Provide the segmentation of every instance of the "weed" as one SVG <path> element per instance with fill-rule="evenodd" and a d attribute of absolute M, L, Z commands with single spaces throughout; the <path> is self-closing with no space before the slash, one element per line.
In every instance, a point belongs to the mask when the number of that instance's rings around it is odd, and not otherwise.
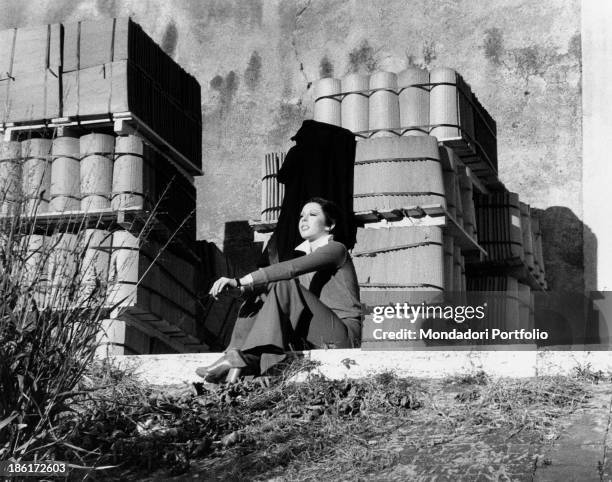
<path fill-rule="evenodd" d="M 447 377 L 444 381 L 445 384 L 450 385 L 486 385 L 490 382 L 490 378 L 483 369 L 473 373 L 451 376 L 453 377 Z"/>
<path fill-rule="evenodd" d="M 107 312 L 106 301 L 106 281 L 91 277 L 87 257 L 90 252 L 84 229 L 78 234 L 67 232 L 54 232 L 43 244 L 34 224 L 27 223 L 17 212 L 0 220 L 0 292 L 2 299 L 0 306 L 0 458 L 32 459 L 35 453 L 42 458 L 52 459 L 57 446 L 63 443 L 54 430 L 55 422 L 69 411 L 67 403 L 73 395 L 73 389 L 94 357 L 102 320 Z"/>
<path fill-rule="evenodd" d="M 602 381 L 610 381 L 612 377 L 610 373 L 605 373 L 601 370 L 593 370 L 591 363 L 589 363 L 582 365 L 580 364 L 574 367 L 572 375 L 576 379 L 588 381 L 592 383 L 597 384 Z"/>
<path fill-rule="evenodd" d="M 93 433 L 78 433 L 78 421 L 89 408 L 80 402 L 92 390 L 100 390 L 101 385 L 120 386 L 129 375 L 108 365 L 94 365 L 94 357 L 101 340 L 102 322 L 126 300 L 114 288 L 121 284 L 116 276 L 108 275 L 110 253 L 104 245 L 110 246 L 109 234 L 100 218 L 86 212 L 68 213 L 51 221 L 40 214 L 43 194 L 34 199 L 20 194 L 15 177 L 9 176 L 4 186 L 0 186 L 0 313 L 0 460 L 66 460 L 83 465 L 95 459 L 96 454 L 90 451 L 88 442 Z M 154 223 L 157 205 L 144 221 L 137 238 L 142 241 Z M 93 372 L 87 371 L 94 366 L 106 379 L 87 387 Z M 125 426 L 120 424 L 109 435 L 110 439 L 120 439 Z M 94 239 L 92 226 L 105 237 Z M 130 268 L 116 262 L 115 272 Z M 28 159 L 29 152 L 21 152 L 23 158 Z"/>

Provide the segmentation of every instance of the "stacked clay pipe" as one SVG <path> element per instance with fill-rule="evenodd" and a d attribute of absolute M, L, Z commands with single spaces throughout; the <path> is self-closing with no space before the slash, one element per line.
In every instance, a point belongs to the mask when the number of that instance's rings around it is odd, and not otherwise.
<path fill-rule="evenodd" d="M 20 213 L 30 216 L 45 214 L 67 216 L 127 209 L 150 209 L 161 199 L 165 199 L 164 212 L 169 212 L 172 217 L 180 221 L 191 211 L 189 204 L 195 202 L 195 190 L 173 165 L 160 159 L 160 155 L 147 146 L 142 138 L 136 135 L 118 136 L 96 133 L 79 136 L 64 136 L 51 139 L 33 138 L 21 141 L 0 142 L 0 215 L 7 215 L 13 212 L 18 201 L 23 201 Z"/>
<path fill-rule="evenodd" d="M 469 286 L 506 293 L 510 301 L 493 304 L 498 326 L 528 326 L 528 320 L 533 317 L 533 303 L 529 304 L 533 280 L 505 269 L 519 265 L 525 267 L 541 286 L 545 287 L 540 231 L 537 219 L 530 215 L 528 206 L 520 204 L 517 196 L 506 191 L 497 178 L 496 125 L 462 77 L 452 69 L 440 67 L 427 71 L 413 66 L 398 73 L 350 74 L 341 79 L 322 79 L 314 85 L 314 119 L 343 127 L 355 133 L 357 141 L 354 184 L 354 210 L 365 225 L 359 231 L 354 253 L 356 269 L 364 302 L 382 304 L 419 299 L 413 293 L 420 288 L 440 292 L 465 294 Z M 503 265 L 498 273 L 489 273 L 489 279 L 468 281 L 473 272 L 466 267 L 466 256 L 453 230 L 439 230 L 439 246 L 422 244 L 423 226 L 408 227 L 410 217 L 434 213 L 435 206 L 470 238 L 488 251 L 488 256 L 470 257 L 470 268 L 473 263 Z M 402 222 L 385 227 L 381 219 L 395 220 L 404 215 Z M 420 270 L 421 263 L 427 264 L 428 270 Z M 427 295 L 420 295 L 420 299 L 434 299 Z"/>
<path fill-rule="evenodd" d="M 431 135 L 455 148 L 466 164 L 473 168 L 474 172 L 490 179 L 497 175 L 497 151 L 495 122 L 472 92 L 471 88 L 457 72 L 450 68 L 440 67 L 427 71 L 413 66 L 398 73 L 381 71 L 370 74 L 350 74 L 341 79 L 323 78 L 314 83 L 314 120 L 341 126 L 354 132 L 359 138 Z"/>
<path fill-rule="evenodd" d="M 2 142 L 0 145 L 0 215 L 12 215 L 16 210 L 16 204 L 19 200 L 20 186 L 20 166 L 21 146 L 19 142 Z"/>
<path fill-rule="evenodd" d="M 487 195 L 480 194 L 475 197 L 479 238 L 480 243 L 488 254 L 488 260 L 497 263 L 511 265 L 516 265 L 524 262 L 525 256 L 523 245 L 523 236 L 519 198 L 516 193 L 496 193 Z"/>
<path fill-rule="evenodd" d="M 371 305 L 385 305 L 396 301 L 418 303 L 435 300 L 440 300 L 445 288 L 443 236 L 441 228 L 433 226 L 417 229 L 406 227 L 397 227 L 376 229 L 360 228 L 357 233 L 357 242 L 352 254 L 361 292 L 362 302 Z"/>
<path fill-rule="evenodd" d="M 102 296 L 107 296 L 106 306 L 120 313 L 135 313 L 163 321 L 163 332 L 182 330 L 195 340 L 200 307 L 197 292 L 201 283 L 201 269 L 187 255 L 174 248 L 165 249 L 160 256 L 165 243 L 156 238 L 145 243 L 129 231 L 110 225 L 112 232 L 100 224 L 100 216 L 126 210 L 144 218 L 153 210 L 159 223 L 165 221 L 171 215 L 180 220 L 191 211 L 190 203 L 183 200 L 186 195 L 195 204 L 195 195 L 182 176 L 168 187 L 168 181 L 177 174 L 168 161 L 163 162 L 142 137 L 134 135 L 120 136 L 93 132 L 82 135 L 64 135 L 52 139 L 36 138 L 0 143 L 0 178 L 4 183 L 0 200 L 0 216 L 5 221 L 23 220 L 37 228 L 21 236 L 20 251 L 23 255 L 23 269 L 16 273 L 29 294 L 28 298 L 40 308 L 46 307 L 58 311 L 88 306 Z M 161 214 L 155 214 L 155 204 L 161 210 Z"/>
<path fill-rule="evenodd" d="M 197 292 L 200 274 L 195 266 L 173 251 L 165 251 L 158 256 L 162 246 L 154 241 L 145 241 L 127 231 L 115 231 L 112 236 L 112 251 L 108 273 L 108 280 L 110 287 L 109 304 L 127 309 L 131 307 L 139 311 L 151 313 L 163 320 L 176 322 L 178 327 L 187 333 L 195 334 L 199 311 Z"/>
<path fill-rule="evenodd" d="M 45 213 L 49 210 L 50 194 L 52 151 L 52 147 L 53 143 L 51 139 L 39 138 L 34 138 L 21 142 L 22 175 L 21 180 L 21 185 L 25 206 L 24 208 L 25 214 L 31 216 L 37 213 Z"/>
<path fill-rule="evenodd" d="M 531 210 L 528 204 L 520 202 L 518 194 L 509 192 L 502 193 L 478 194 L 474 196 L 475 208 L 475 223 L 478 234 L 479 243 L 487 251 L 487 255 L 483 261 L 489 266 L 501 268 L 522 268 L 534 278 L 536 283 L 535 288 L 547 289 L 542 248 L 542 237 L 538 218 Z"/>
<path fill-rule="evenodd" d="M 371 210 L 382 211 L 390 211 L 412 207 L 437 204 L 445 208 L 446 204 L 443 173 L 440 161 L 439 150 L 436 138 L 429 136 L 403 136 L 401 137 L 382 137 L 364 140 L 357 143 L 354 180 L 354 211 L 359 212 Z"/>
<path fill-rule="evenodd" d="M 261 220 L 265 222 L 273 222 L 277 220 L 280 214 L 285 188 L 284 184 L 278 182 L 278 172 L 284 161 L 285 157 L 285 153 L 269 153 L 264 156 L 261 168 L 262 187 L 261 200 Z"/>
<path fill-rule="evenodd" d="M 467 277 L 467 288 L 475 298 L 481 295 L 479 300 L 486 300 L 486 317 L 478 323 L 477 330 L 487 329 L 491 330 L 496 328 L 505 331 L 522 330 L 520 329 L 530 330 L 534 328 L 534 298 L 530 287 L 511 276 L 499 275 L 480 275 Z M 514 343 L 534 343 L 528 340 L 514 341 Z M 492 343 L 489 339 L 486 343 Z"/>

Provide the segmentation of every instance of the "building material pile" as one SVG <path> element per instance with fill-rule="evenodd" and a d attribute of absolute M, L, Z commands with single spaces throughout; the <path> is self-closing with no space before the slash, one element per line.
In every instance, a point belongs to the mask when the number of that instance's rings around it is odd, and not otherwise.
<path fill-rule="evenodd" d="M 138 25 L 128 18 L 100 19 L 68 24 L 54 24 L 37 27 L 17 28 L 0 32 L 0 124 L 45 123 L 76 119 L 86 121 L 127 113 L 138 119 L 158 136 L 191 161 L 196 168 L 201 168 L 201 145 L 202 133 L 200 87 L 196 79 L 187 73 L 167 55 Z"/>
<path fill-rule="evenodd" d="M 362 224 L 353 254 L 364 301 L 368 305 L 389 305 L 397 302 L 420 303 L 451 302 L 464 304 L 469 290 L 500 294 L 491 305 L 490 326 L 502 329 L 533 326 L 533 299 L 531 289 L 546 289 L 538 221 L 530 215 L 528 206 L 519 202 L 518 195 L 508 192 L 497 177 L 497 158 L 496 123 L 479 101 L 461 75 L 449 68 L 435 68 L 430 71 L 410 67 L 399 73 L 377 72 L 370 75 L 352 74 L 340 79 L 324 78 L 314 84 L 314 119 L 341 126 L 354 131 L 357 141 L 354 211 Z M 381 342 L 372 337 L 374 325 L 371 315 L 366 317 L 363 333 L 365 346 L 387 347 L 420 345 L 414 342 Z M 433 320 L 421 319 L 409 328 L 425 326 Z M 433 297 L 431 290 L 437 290 L 441 296 Z"/>
<path fill-rule="evenodd" d="M 198 335 L 197 320 L 202 316 L 201 301 L 203 262 L 195 250 L 195 190 L 191 174 L 198 173 L 201 162 L 201 109 L 199 84 L 156 45 L 139 26 L 126 17 L 13 29 L 0 32 L 0 123 L 6 138 L 0 145 L 0 213 L 7 221 L 18 215 L 33 228 L 22 240 L 29 268 L 24 275 L 33 279 L 38 305 L 61 310 L 60 295 L 75 280 L 82 300 L 99 287 L 107 288 L 109 313 L 107 341 L 113 353 L 138 353 L 204 350 Z"/>
<path fill-rule="evenodd" d="M 313 119 L 347 128 L 361 138 L 430 135 L 454 149 L 465 164 L 471 168 L 479 177 L 495 182 L 497 174 L 497 130 L 495 122 L 478 100 L 460 74 L 449 68 L 435 68 L 430 71 L 412 67 L 397 74 L 390 72 L 377 72 L 370 75 L 352 74 L 341 79 L 325 78 L 316 82 L 314 89 L 315 102 Z"/>
<path fill-rule="evenodd" d="M 285 153 L 279 153 L 275 152 L 266 154 L 261 166 L 261 220 L 264 222 L 275 222 L 279 217 L 285 190 L 285 185 L 277 181 L 278 173 L 285 159 Z"/>

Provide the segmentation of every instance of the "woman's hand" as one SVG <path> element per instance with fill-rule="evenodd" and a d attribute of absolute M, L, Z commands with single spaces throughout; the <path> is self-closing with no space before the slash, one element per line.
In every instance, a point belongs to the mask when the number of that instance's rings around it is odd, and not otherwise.
<path fill-rule="evenodd" d="M 221 277 L 215 281 L 209 292 L 209 294 L 213 296 L 213 298 L 218 299 L 218 295 L 226 289 L 236 289 L 238 288 L 236 280 L 232 278 Z"/>

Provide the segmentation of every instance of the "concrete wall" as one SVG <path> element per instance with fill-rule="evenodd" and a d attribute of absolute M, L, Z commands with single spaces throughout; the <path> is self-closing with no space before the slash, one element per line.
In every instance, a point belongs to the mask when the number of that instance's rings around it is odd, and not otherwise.
<path fill-rule="evenodd" d="M 612 74 L 612 65 L 609 60 L 612 55 L 612 35 L 609 26 L 612 21 L 612 3 L 601 0 L 595 1 L 583 0 L 582 25 L 583 38 L 584 84 L 583 104 L 584 108 L 584 137 L 583 146 L 584 158 L 583 173 L 584 199 L 584 221 L 596 234 L 598 246 L 608 247 L 612 241 L 612 225 L 609 214 L 609 202 L 606 198 L 612 184 L 612 165 L 610 161 L 609 142 L 612 129 L 612 118 L 609 104 L 603 99 L 609 99 L 612 92 L 610 81 Z M 588 278 L 596 278 L 596 289 L 601 290 L 612 291 L 612 251 L 608 249 L 601 249 L 596 260 L 585 259 L 585 270 Z M 585 257 L 594 251 L 588 244 L 589 239 L 585 236 Z M 591 271 L 596 271 L 596 275 L 588 276 Z M 611 312 L 612 302 L 607 312 Z"/>
<path fill-rule="evenodd" d="M 400 70 L 411 64 L 427 67 L 450 66 L 460 72 L 498 123 L 500 177 L 509 189 L 520 193 L 522 200 L 543 210 L 544 243 L 551 246 L 545 254 L 554 288 L 583 289 L 582 189 L 581 32 L 579 0 L 395 0 L 377 1 L 355 0 L 184 0 L 80 1 L 0 0 L 0 28 L 46 22 L 73 21 L 95 17 L 131 15 L 176 61 L 198 78 L 202 86 L 204 176 L 198 180 L 198 236 L 213 243 L 227 256 L 230 268 L 243 272 L 251 269 L 258 246 L 254 246 L 245 220 L 258 218 L 260 162 L 265 152 L 289 148 L 289 138 L 312 113 L 312 82 L 323 76 L 340 76 L 353 71 Z"/>

